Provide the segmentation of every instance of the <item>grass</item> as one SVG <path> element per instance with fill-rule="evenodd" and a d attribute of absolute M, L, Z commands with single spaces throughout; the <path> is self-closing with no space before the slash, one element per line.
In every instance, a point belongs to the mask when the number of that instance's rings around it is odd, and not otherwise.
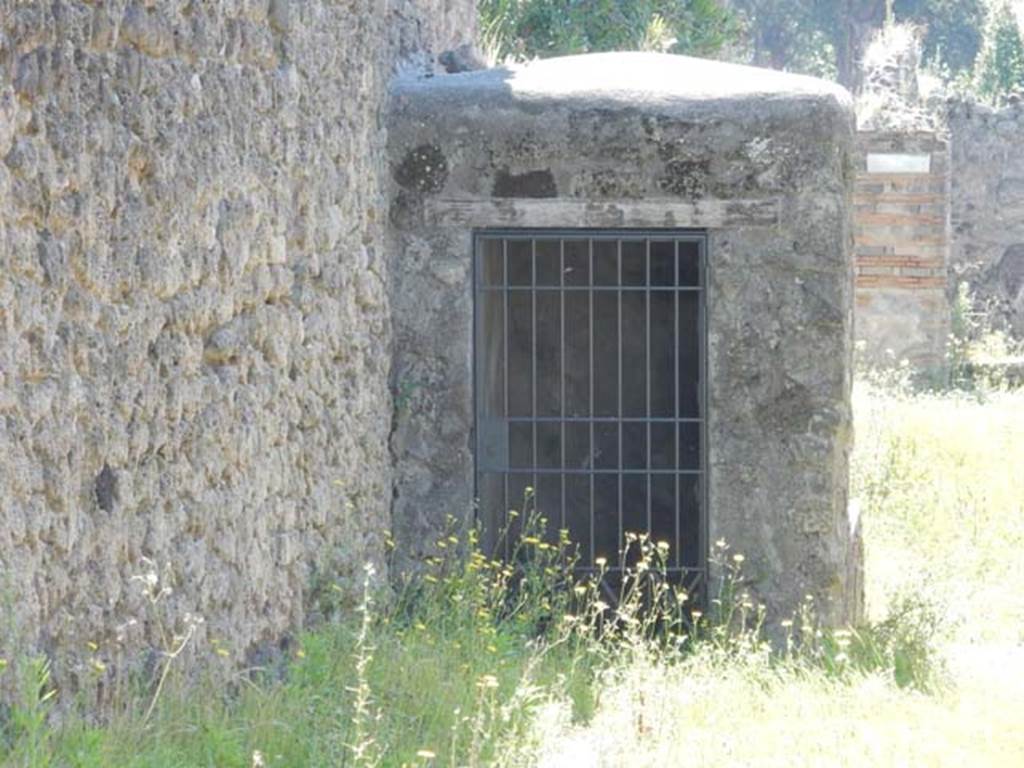
<path fill-rule="evenodd" d="M 5 659 L 0 672 L 22 694 L 16 707 L 0 715 L 0 764 L 15 766 L 380 766 L 909 765 L 1023 765 L 1024 734 L 1017 725 L 1024 703 L 1024 571 L 1019 555 L 1024 539 L 1024 392 L 917 394 L 899 382 L 860 383 L 854 392 L 857 433 L 852 490 L 860 505 L 866 544 L 869 626 L 831 635 L 797 619 L 790 653 L 773 653 L 757 634 L 758 612 L 741 594 L 719 610 L 732 618 L 707 617 L 695 635 L 677 594 L 658 579 L 659 552 L 652 542 L 630 542 L 645 549 L 644 569 L 619 621 L 608 621 L 593 583 L 571 584 L 567 542 L 529 529 L 518 544 L 517 569 L 485 559 L 464 536 L 442 539 L 442 550 L 462 550 L 464 557 L 432 560 L 419 583 L 392 597 L 374 591 L 371 573 L 361 611 L 302 636 L 280 669 L 212 676 L 199 686 L 184 682 L 173 665 L 151 715 L 152 686 L 130 689 L 105 713 L 56 710 L 44 661 Z M 641 592 L 662 609 L 658 620 L 638 610 Z"/>
<path fill-rule="evenodd" d="M 877 618 L 900 593 L 917 592 L 937 603 L 958 640 L 1024 643 L 1024 561 L 1020 556 L 1024 540 L 1024 392 L 954 392 L 942 394 L 915 394 L 905 388 L 861 384 L 855 392 L 855 416 L 858 438 L 853 467 L 854 493 L 863 507 L 869 609 Z"/>
<path fill-rule="evenodd" d="M 867 645 L 887 632 L 905 636 L 887 664 L 868 665 L 837 677 L 816 663 L 778 664 L 764 654 L 719 654 L 707 649 L 674 666 L 656 658 L 611 669 L 602 682 L 601 706 L 591 722 L 573 727 L 555 717 L 537 721 L 543 735 L 542 766 L 750 765 L 755 766 L 1024 766 L 1024 734 L 1018 724 L 1024 705 L 1024 496 L 1024 391 L 916 393 L 901 381 L 861 382 L 855 390 L 856 445 L 851 489 L 861 508 L 866 548 L 867 601 L 874 628 L 862 635 Z M 935 646 L 925 670 L 934 682 L 926 686 L 896 684 L 901 667 L 922 643 Z M 922 682 L 912 673 L 903 682 Z"/>
<path fill-rule="evenodd" d="M 618 672 L 603 694 L 601 710 L 587 727 L 545 727 L 545 745 L 539 764 L 546 766 L 825 766 L 1019 766 L 1024 755 L 1024 736 L 1018 727 L 1021 698 L 999 696 L 992 702 L 979 692 L 933 695 L 896 687 L 885 674 L 853 675 L 838 679 L 804 668 L 774 665 L 761 658 L 740 660 L 700 654 L 679 665 L 635 664 Z"/>

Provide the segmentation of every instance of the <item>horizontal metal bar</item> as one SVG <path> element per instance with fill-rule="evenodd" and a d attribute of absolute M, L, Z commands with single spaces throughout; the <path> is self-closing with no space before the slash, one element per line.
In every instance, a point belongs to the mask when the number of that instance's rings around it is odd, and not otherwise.
<path fill-rule="evenodd" d="M 524 467 L 503 467 L 491 469 L 479 469 L 480 474 L 488 474 L 529 475 L 533 474 L 552 475 L 581 475 L 585 476 L 594 474 L 615 475 L 621 474 L 640 475 L 646 474 L 699 476 L 703 474 L 703 470 L 683 469 L 648 469 L 644 468 L 636 469 L 628 468 L 596 469 L 558 468 Z"/>
<path fill-rule="evenodd" d="M 585 242 L 589 240 L 634 241 L 651 240 L 669 242 L 687 242 L 702 243 L 706 238 L 705 230 L 667 227 L 663 229 L 651 228 L 604 229 L 598 228 L 587 229 L 575 228 L 513 228 L 485 227 L 476 229 L 476 236 L 481 240 L 493 239 L 515 241 L 539 239 L 546 240 L 561 240 L 579 242 Z"/>
<path fill-rule="evenodd" d="M 632 291 L 641 292 L 676 292 L 701 293 L 704 289 L 698 286 L 654 286 L 632 285 L 568 286 L 562 287 L 555 285 L 550 286 L 516 285 L 496 285 L 478 285 L 478 291 L 486 293 L 491 292 L 549 292 L 553 293 L 572 292 L 607 292 L 611 291 L 620 292 L 628 292 Z"/>
<path fill-rule="evenodd" d="M 651 379 L 647 379 L 645 416 L 630 417 L 622 415 L 622 349 L 629 341 L 622 338 L 621 297 L 639 293 L 646 294 L 647 352 L 645 366 L 651 376 L 651 327 L 653 323 L 651 296 L 676 297 L 669 315 L 674 349 L 696 329 L 701 341 L 700 368 L 696 375 L 697 384 L 704 385 L 705 326 L 680 328 L 681 310 L 689 295 L 699 300 L 701 312 L 708 295 L 706 271 L 706 231 L 661 227 L 660 221 L 626 218 L 625 223 L 636 222 L 637 229 L 610 228 L 607 221 L 597 221 L 598 230 L 565 229 L 566 218 L 555 224 L 559 229 L 538 228 L 539 219 L 515 219 L 532 222 L 532 229 L 508 229 L 514 219 L 506 217 L 484 223 L 495 228 L 474 231 L 474 237 L 479 263 L 474 263 L 474 301 L 492 302 L 492 298 L 504 293 L 504 354 L 508 356 L 511 339 L 508 298 L 514 295 L 525 299 L 529 293 L 533 322 L 521 340 L 530 351 L 531 369 L 529 389 L 524 388 L 532 403 L 532 416 L 510 416 L 507 405 L 500 420 L 505 434 L 497 433 L 508 449 L 513 436 L 509 425 L 525 428 L 528 424 L 532 454 L 525 465 L 511 466 L 510 455 L 498 455 L 482 462 L 479 450 L 476 456 L 476 484 L 481 485 L 487 478 L 504 486 L 502 498 L 491 503 L 505 505 L 500 513 L 504 520 L 511 484 L 546 488 L 550 486 L 560 510 L 550 507 L 550 520 L 566 522 L 564 517 L 571 509 L 587 516 L 580 527 L 581 567 L 574 570 L 583 573 L 608 572 L 614 580 L 627 577 L 629 558 L 614 567 L 602 569 L 594 566 L 600 521 L 595 517 L 596 477 L 607 477 L 616 489 L 614 502 L 610 497 L 615 519 L 604 533 L 618 535 L 621 548 L 623 530 L 621 517 L 624 504 L 635 512 L 646 505 L 646 527 L 636 520 L 637 525 L 650 530 L 654 527 L 652 517 L 653 484 L 660 487 L 673 478 L 666 486 L 674 488 L 671 517 L 659 500 L 658 526 L 674 522 L 674 531 L 661 531 L 671 543 L 675 565 L 666 565 L 666 573 L 696 593 L 705 591 L 709 576 L 706 552 L 707 532 L 707 477 L 705 392 L 701 389 L 701 412 L 698 417 L 682 416 L 679 388 L 682 380 L 691 381 L 694 372 L 681 370 L 681 354 L 674 353 L 674 373 L 664 382 L 673 384 L 673 416 L 653 415 L 651 411 Z M 617 347 L 619 387 L 617 415 L 593 416 L 595 364 L 595 296 L 615 293 L 619 298 L 609 313 L 613 324 L 617 308 L 619 315 L 619 343 Z M 536 315 L 538 296 L 554 299 L 556 294 L 562 297 L 557 321 L 547 320 L 544 333 L 559 333 L 560 399 L 553 416 L 537 416 L 540 397 L 549 397 L 554 393 L 537 390 L 537 346 L 541 330 Z M 566 381 L 566 292 L 581 293 L 586 312 L 582 331 L 588 332 L 587 361 L 580 361 L 587 370 L 590 395 L 585 403 L 586 391 L 571 392 Z M 622 466 L 625 428 L 617 427 L 618 457 L 615 467 L 589 469 L 585 463 L 595 463 L 597 427 L 620 424 L 645 425 L 646 459 L 643 463 L 630 460 L 630 467 Z M 647 248 L 643 261 L 645 283 L 623 285 L 622 249 L 624 243 Z M 599 243 L 611 247 L 615 254 L 616 284 L 596 284 L 594 247 Z M 508 252 L 510 241 L 525 247 L 530 257 L 531 279 L 512 285 Z M 550 425 L 548 431 L 560 437 L 558 452 L 546 466 L 530 466 L 538 462 L 537 443 L 541 425 Z M 568 435 L 583 436 L 589 427 L 589 459 L 582 465 L 567 467 Z M 674 461 L 658 461 L 659 466 L 672 468 L 652 468 L 654 428 L 646 425 L 672 426 L 672 438 L 658 443 Z M 646 503 L 622 498 L 626 478 L 647 486 Z M 701 436 L 700 463 L 694 462 L 687 447 L 679 443 L 680 437 L 696 430 Z M 650 246 L 655 243 L 660 246 L 669 245 L 666 262 L 658 261 L 658 285 L 651 285 L 655 265 Z M 677 284 L 683 275 L 695 262 L 698 270 L 698 284 Z M 567 270 L 567 244 L 575 247 L 574 257 L 581 259 L 580 270 Z M 502 269 L 502 276 L 491 275 L 483 269 L 483 242 L 488 244 L 488 265 Z M 573 495 L 571 502 L 567 490 L 569 484 L 590 486 L 586 498 Z M 538 241 L 557 246 L 557 254 L 550 258 L 537 252 Z M 504 379 L 504 395 L 508 398 L 510 386 L 509 363 L 507 359 L 500 374 Z M 683 256 L 682 246 L 697 246 L 695 261 Z M 538 266 L 559 271 L 539 281 Z M 463 216 L 474 212 L 457 206 L 445 215 Z M 700 519 L 695 529 L 688 513 L 693 504 Z M 700 543 L 698 556 L 694 557 L 690 545 Z M 689 542 L 684 552 L 679 536 Z M 573 280 L 585 281 L 580 285 L 566 285 Z M 605 349 L 601 354 L 611 358 L 613 352 Z M 580 425 L 581 430 L 568 430 L 569 425 Z M 584 416 L 567 415 L 573 412 L 586 412 Z M 477 338 L 475 344 L 487 343 L 485 339 Z M 680 515 L 685 509 L 688 515 L 685 521 Z M 691 486 L 699 490 L 697 494 L 690 491 Z M 664 482 L 652 478 L 665 476 Z M 488 276 L 490 284 L 482 284 Z"/>
<path fill-rule="evenodd" d="M 611 416 L 607 417 L 593 416 L 581 416 L 577 417 L 571 416 L 541 416 L 533 417 L 527 416 L 519 417 L 507 417 L 505 421 L 513 423 L 556 423 L 560 422 L 581 423 L 618 423 L 622 422 L 631 423 L 684 423 L 701 424 L 704 419 L 687 417 L 623 417 Z"/>
<path fill-rule="evenodd" d="M 706 569 L 699 567 L 675 566 L 667 566 L 664 570 L 668 573 L 679 573 L 694 574 L 700 576 L 706 575 Z M 586 573 L 609 572 L 615 572 L 624 570 L 624 567 L 620 565 L 601 568 L 594 566 L 587 566 L 581 565 L 574 568 L 576 572 Z"/>

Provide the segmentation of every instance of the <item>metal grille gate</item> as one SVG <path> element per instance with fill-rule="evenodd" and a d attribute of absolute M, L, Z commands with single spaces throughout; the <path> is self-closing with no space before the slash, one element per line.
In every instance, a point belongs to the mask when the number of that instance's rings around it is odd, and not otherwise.
<path fill-rule="evenodd" d="M 495 532 L 508 527 L 513 540 L 520 519 L 507 517 L 509 509 L 521 509 L 528 488 L 534 488 L 536 509 L 547 518 L 553 539 L 562 528 L 579 547 L 582 570 L 594 569 L 597 558 L 604 557 L 613 573 L 623 567 L 619 556 L 625 532 L 649 532 L 654 540 L 670 543 L 670 570 L 687 582 L 700 581 L 706 567 L 704 341 L 706 236 L 684 232 L 508 230 L 477 232 L 474 244 L 475 323 L 476 484 L 486 543 L 496 546 Z"/>

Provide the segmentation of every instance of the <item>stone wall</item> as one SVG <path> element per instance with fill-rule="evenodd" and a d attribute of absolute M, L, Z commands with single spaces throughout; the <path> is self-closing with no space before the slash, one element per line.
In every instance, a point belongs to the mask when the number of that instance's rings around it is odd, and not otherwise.
<path fill-rule="evenodd" d="M 999 109 L 971 103 L 953 103 L 949 109 L 948 119 L 952 145 L 952 240 L 951 263 L 954 280 L 968 282 L 980 303 L 999 324 L 1024 338 L 1024 102 L 1018 102 Z"/>
<path fill-rule="evenodd" d="M 429 555 L 450 514 L 464 520 L 473 515 L 473 231 L 486 228 L 702 229 L 709 234 L 707 318 L 707 456 L 709 541 L 722 538 L 746 557 L 747 587 L 768 605 L 772 623 L 787 617 L 808 593 L 815 595 L 823 619 L 838 623 L 857 618 L 860 606 L 855 527 L 847 516 L 847 469 L 851 435 L 849 410 L 853 279 L 849 211 L 854 148 L 851 104 L 845 91 L 821 81 L 755 69 L 653 54 L 617 54 L 550 60 L 519 68 L 397 82 L 389 138 L 393 163 L 391 211 L 396 230 L 391 298 L 395 323 L 395 389 L 401 392 L 392 443 L 397 462 L 395 520 L 400 551 Z"/>
<path fill-rule="evenodd" d="M 938 368 L 943 363 L 950 326 L 950 307 L 947 295 L 947 267 L 949 248 L 949 150 L 946 140 L 934 132 L 895 132 L 863 131 L 858 134 L 857 172 L 855 198 L 856 339 L 863 344 L 867 360 L 878 365 L 906 359 L 918 371 Z"/>
<path fill-rule="evenodd" d="M 382 239 L 387 207 L 381 195 L 386 84 L 396 58 L 442 49 L 473 33 L 472 3 L 434 0 L 332 2 L 275 0 L 108 2 L 0 0 L 0 550 L 0 657 L 37 649 L 53 654 L 67 683 L 90 642 L 109 666 L 149 645 L 152 619 L 136 576 L 152 570 L 173 590 L 158 607 L 166 622 L 181 629 L 187 613 L 204 617 L 198 638 L 217 638 L 235 659 L 277 640 L 303 621 L 319 589 L 337 581 L 349 596 L 365 561 L 380 562 L 391 500 L 389 356 L 390 328 Z"/>

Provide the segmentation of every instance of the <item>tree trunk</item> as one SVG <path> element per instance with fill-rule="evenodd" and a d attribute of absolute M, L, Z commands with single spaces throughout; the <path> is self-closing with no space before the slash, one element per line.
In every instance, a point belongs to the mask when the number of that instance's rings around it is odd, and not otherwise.
<path fill-rule="evenodd" d="M 861 85 L 861 64 L 864 51 L 872 33 L 884 23 L 886 11 L 886 0 L 841 0 L 838 4 L 838 17 L 833 40 L 835 50 L 838 81 L 853 92 L 858 91 Z"/>
<path fill-rule="evenodd" d="M 759 66 L 766 66 L 778 70 L 783 70 L 789 62 L 789 47 L 786 41 L 786 36 L 783 30 L 773 25 L 769 25 L 759 30 L 756 36 L 755 51 L 756 60 Z"/>

